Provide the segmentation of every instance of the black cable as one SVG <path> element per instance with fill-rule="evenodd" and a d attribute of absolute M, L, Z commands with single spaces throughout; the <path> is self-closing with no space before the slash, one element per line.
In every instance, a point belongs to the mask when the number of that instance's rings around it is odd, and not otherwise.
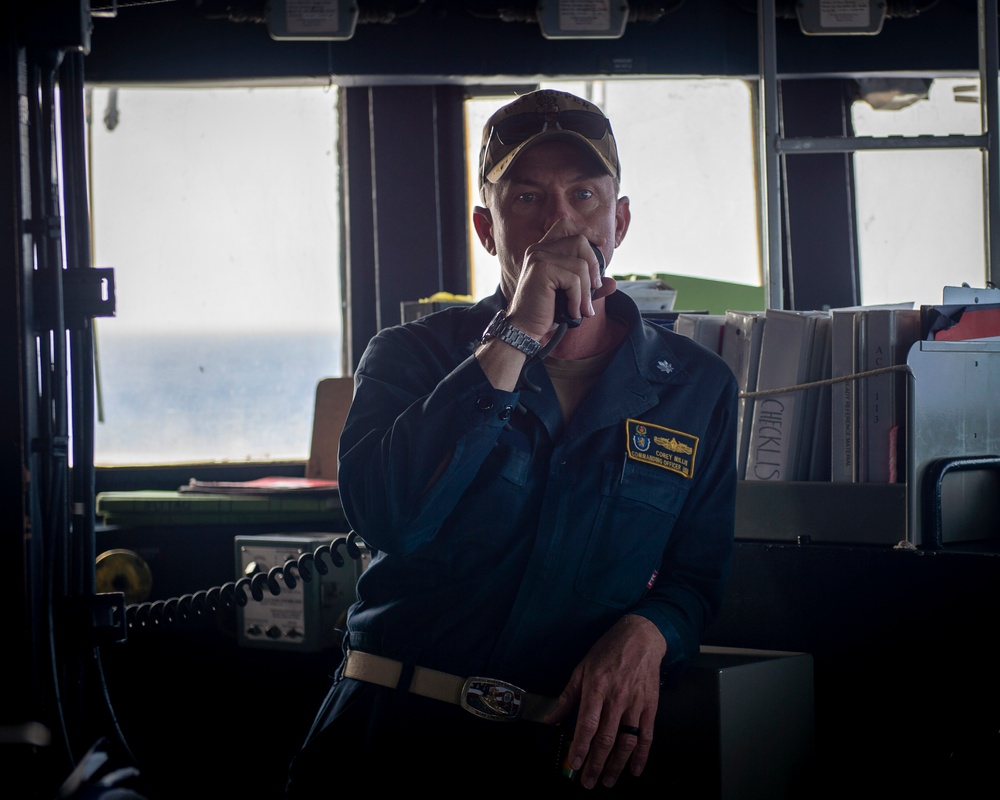
<path fill-rule="evenodd" d="M 104 706 L 109 716 L 109 720 L 117 742 L 133 765 L 138 766 L 138 762 L 130 748 L 118 721 L 110 696 L 101 658 L 100 648 L 95 647 L 93 651 L 94 661 L 98 682 L 104 702 Z"/>
<path fill-rule="evenodd" d="M 911 0 L 888 0 L 886 13 L 888 18 L 911 18 L 916 17 L 939 4 L 940 0 L 923 0 L 923 2 Z"/>
<path fill-rule="evenodd" d="M 559 343 L 566 333 L 569 327 L 567 322 L 560 323 L 550 339 L 537 353 L 527 359 L 522 367 L 516 386 L 518 390 L 524 389 L 533 392 L 537 393 L 541 391 L 541 387 L 529 380 L 526 374 L 529 368 L 535 364 L 544 360 L 548 355 Z"/>
<path fill-rule="evenodd" d="M 294 590 L 298 580 L 309 582 L 317 575 L 326 575 L 330 569 L 328 561 L 338 568 L 343 567 L 346 562 L 340 550 L 344 549 L 350 558 L 358 561 L 363 555 L 358 534 L 352 530 L 346 535 L 320 545 L 311 552 L 306 552 L 295 558 L 286 560 L 283 565 L 273 567 L 266 573 L 259 573 L 201 591 L 176 597 L 126 606 L 126 624 L 129 629 L 157 627 L 165 623 L 183 622 L 198 618 L 209 612 L 246 606 L 251 599 L 260 602 L 265 598 L 267 592 L 274 596 L 280 595 L 283 587 Z"/>
<path fill-rule="evenodd" d="M 38 491 L 44 508 L 40 532 L 41 585 L 34 589 L 38 594 L 44 618 L 47 653 L 51 709 L 68 764 L 73 766 L 75 758 L 64 706 L 63 683 L 58 652 L 57 627 L 60 623 L 56 606 L 67 596 L 68 580 L 66 557 L 69 542 L 67 385 L 65 323 L 63 308 L 63 264 L 58 213 L 59 205 L 54 167 L 56 160 L 56 72 L 63 56 L 62 51 L 43 49 L 31 53 L 29 102 L 28 113 L 31 197 L 31 230 L 37 266 L 32 272 L 32 290 L 36 311 L 36 366 L 38 374 L 36 430 L 31 449 L 38 454 L 40 478 Z"/>

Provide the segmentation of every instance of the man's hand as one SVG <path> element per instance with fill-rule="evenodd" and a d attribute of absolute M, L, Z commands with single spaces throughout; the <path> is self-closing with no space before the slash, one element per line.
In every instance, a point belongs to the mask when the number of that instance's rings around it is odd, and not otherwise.
<path fill-rule="evenodd" d="M 566 718 L 578 707 L 575 730 L 568 760 L 575 771 L 582 770 L 581 783 L 590 789 L 600 780 L 607 786 L 612 786 L 631 759 L 631 773 L 638 776 L 645 766 L 649 756 L 659 698 L 660 664 L 666 652 L 666 644 L 660 631 L 646 617 L 627 615 L 597 641 L 575 670 L 546 721 L 554 723 Z M 638 734 L 622 729 L 637 728 Z"/>
<path fill-rule="evenodd" d="M 557 291 L 565 292 L 569 314 L 577 319 L 595 315 L 590 293 L 603 286 L 600 265 L 591 245 L 593 233 L 588 229 L 582 231 L 567 219 L 559 219 L 539 241 L 526 249 L 518 283 L 509 307 L 509 313 L 521 329 L 540 340 L 554 325 L 555 297 Z"/>

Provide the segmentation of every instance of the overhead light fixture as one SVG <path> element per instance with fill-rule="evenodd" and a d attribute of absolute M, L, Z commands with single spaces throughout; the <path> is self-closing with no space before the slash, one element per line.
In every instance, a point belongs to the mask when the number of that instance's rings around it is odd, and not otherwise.
<path fill-rule="evenodd" d="M 353 37 L 359 14 L 359 8 L 357 2 L 343 2 L 339 0 L 268 0 L 266 18 L 270 37 L 276 40 L 347 40 Z"/>
<path fill-rule="evenodd" d="M 809 35 L 874 35 L 880 32 L 886 16 L 887 3 L 883 0 L 798 0 L 795 5 L 796 15 L 803 33 Z"/>
<path fill-rule="evenodd" d="M 623 36 L 629 14 L 629 4 L 623 0 L 544 0 L 537 4 L 536 12 L 543 36 L 549 39 L 614 39 Z"/>

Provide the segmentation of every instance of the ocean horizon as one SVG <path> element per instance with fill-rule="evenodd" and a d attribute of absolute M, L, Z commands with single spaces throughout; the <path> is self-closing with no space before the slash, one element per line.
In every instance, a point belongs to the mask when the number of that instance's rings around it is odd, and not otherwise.
<path fill-rule="evenodd" d="M 109 335 L 102 331 L 98 343 L 98 408 L 95 426 L 95 464 L 105 465 L 264 460 L 302 460 L 309 454 L 316 385 L 321 379 L 341 375 L 340 337 L 336 332 L 228 334 L 150 334 L 135 336 Z"/>

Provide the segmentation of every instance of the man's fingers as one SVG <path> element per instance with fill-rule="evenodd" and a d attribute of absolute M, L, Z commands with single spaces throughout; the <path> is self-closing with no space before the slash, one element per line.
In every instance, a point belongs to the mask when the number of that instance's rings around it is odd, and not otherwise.
<path fill-rule="evenodd" d="M 642 733 L 631 756 L 631 773 L 635 776 L 641 775 L 648 761 L 652 742 L 652 733 Z"/>
<path fill-rule="evenodd" d="M 631 754 L 630 765 L 630 771 L 635 776 L 641 775 L 648 761 L 653 740 L 655 716 L 651 717 L 644 715 L 643 719 L 638 726 L 639 732 L 636 737 L 636 744 Z"/>
<path fill-rule="evenodd" d="M 616 782 L 632 756 L 638 741 L 638 735 L 619 729 L 615 742 L 604 767 L 600 774 L 603 785 L 612 786 Z"/>
<path fill-rule="evenodd" d="M 638 726 L 620 725 L 612 743 L 608 746 L 608 737 L 600 734 L 594 738 L 582 777 L 585 786 L 591 788 L 599 782 L 608 787 L 613 786 L 627 769 L 634 776 L 639 776 L 644 769 L 648 760 L 653 737 L 651 730 L 644 730 Z"/>
<path fill-rule="evenodd" d="M 581 780 L 585 788 L 592 788 L 602 776 L 607 777 L 614 762 L 608 760 L 614 751 L 617 740 L 617 734 L 615 728 L 603 724 L 590 741 L 589 750 L 583 768 Z M 614 774 L 615 778 L 622 767 L 620 765 Z M 622 766 L 627 759 L 627 754 L 621 762 Z"/>

